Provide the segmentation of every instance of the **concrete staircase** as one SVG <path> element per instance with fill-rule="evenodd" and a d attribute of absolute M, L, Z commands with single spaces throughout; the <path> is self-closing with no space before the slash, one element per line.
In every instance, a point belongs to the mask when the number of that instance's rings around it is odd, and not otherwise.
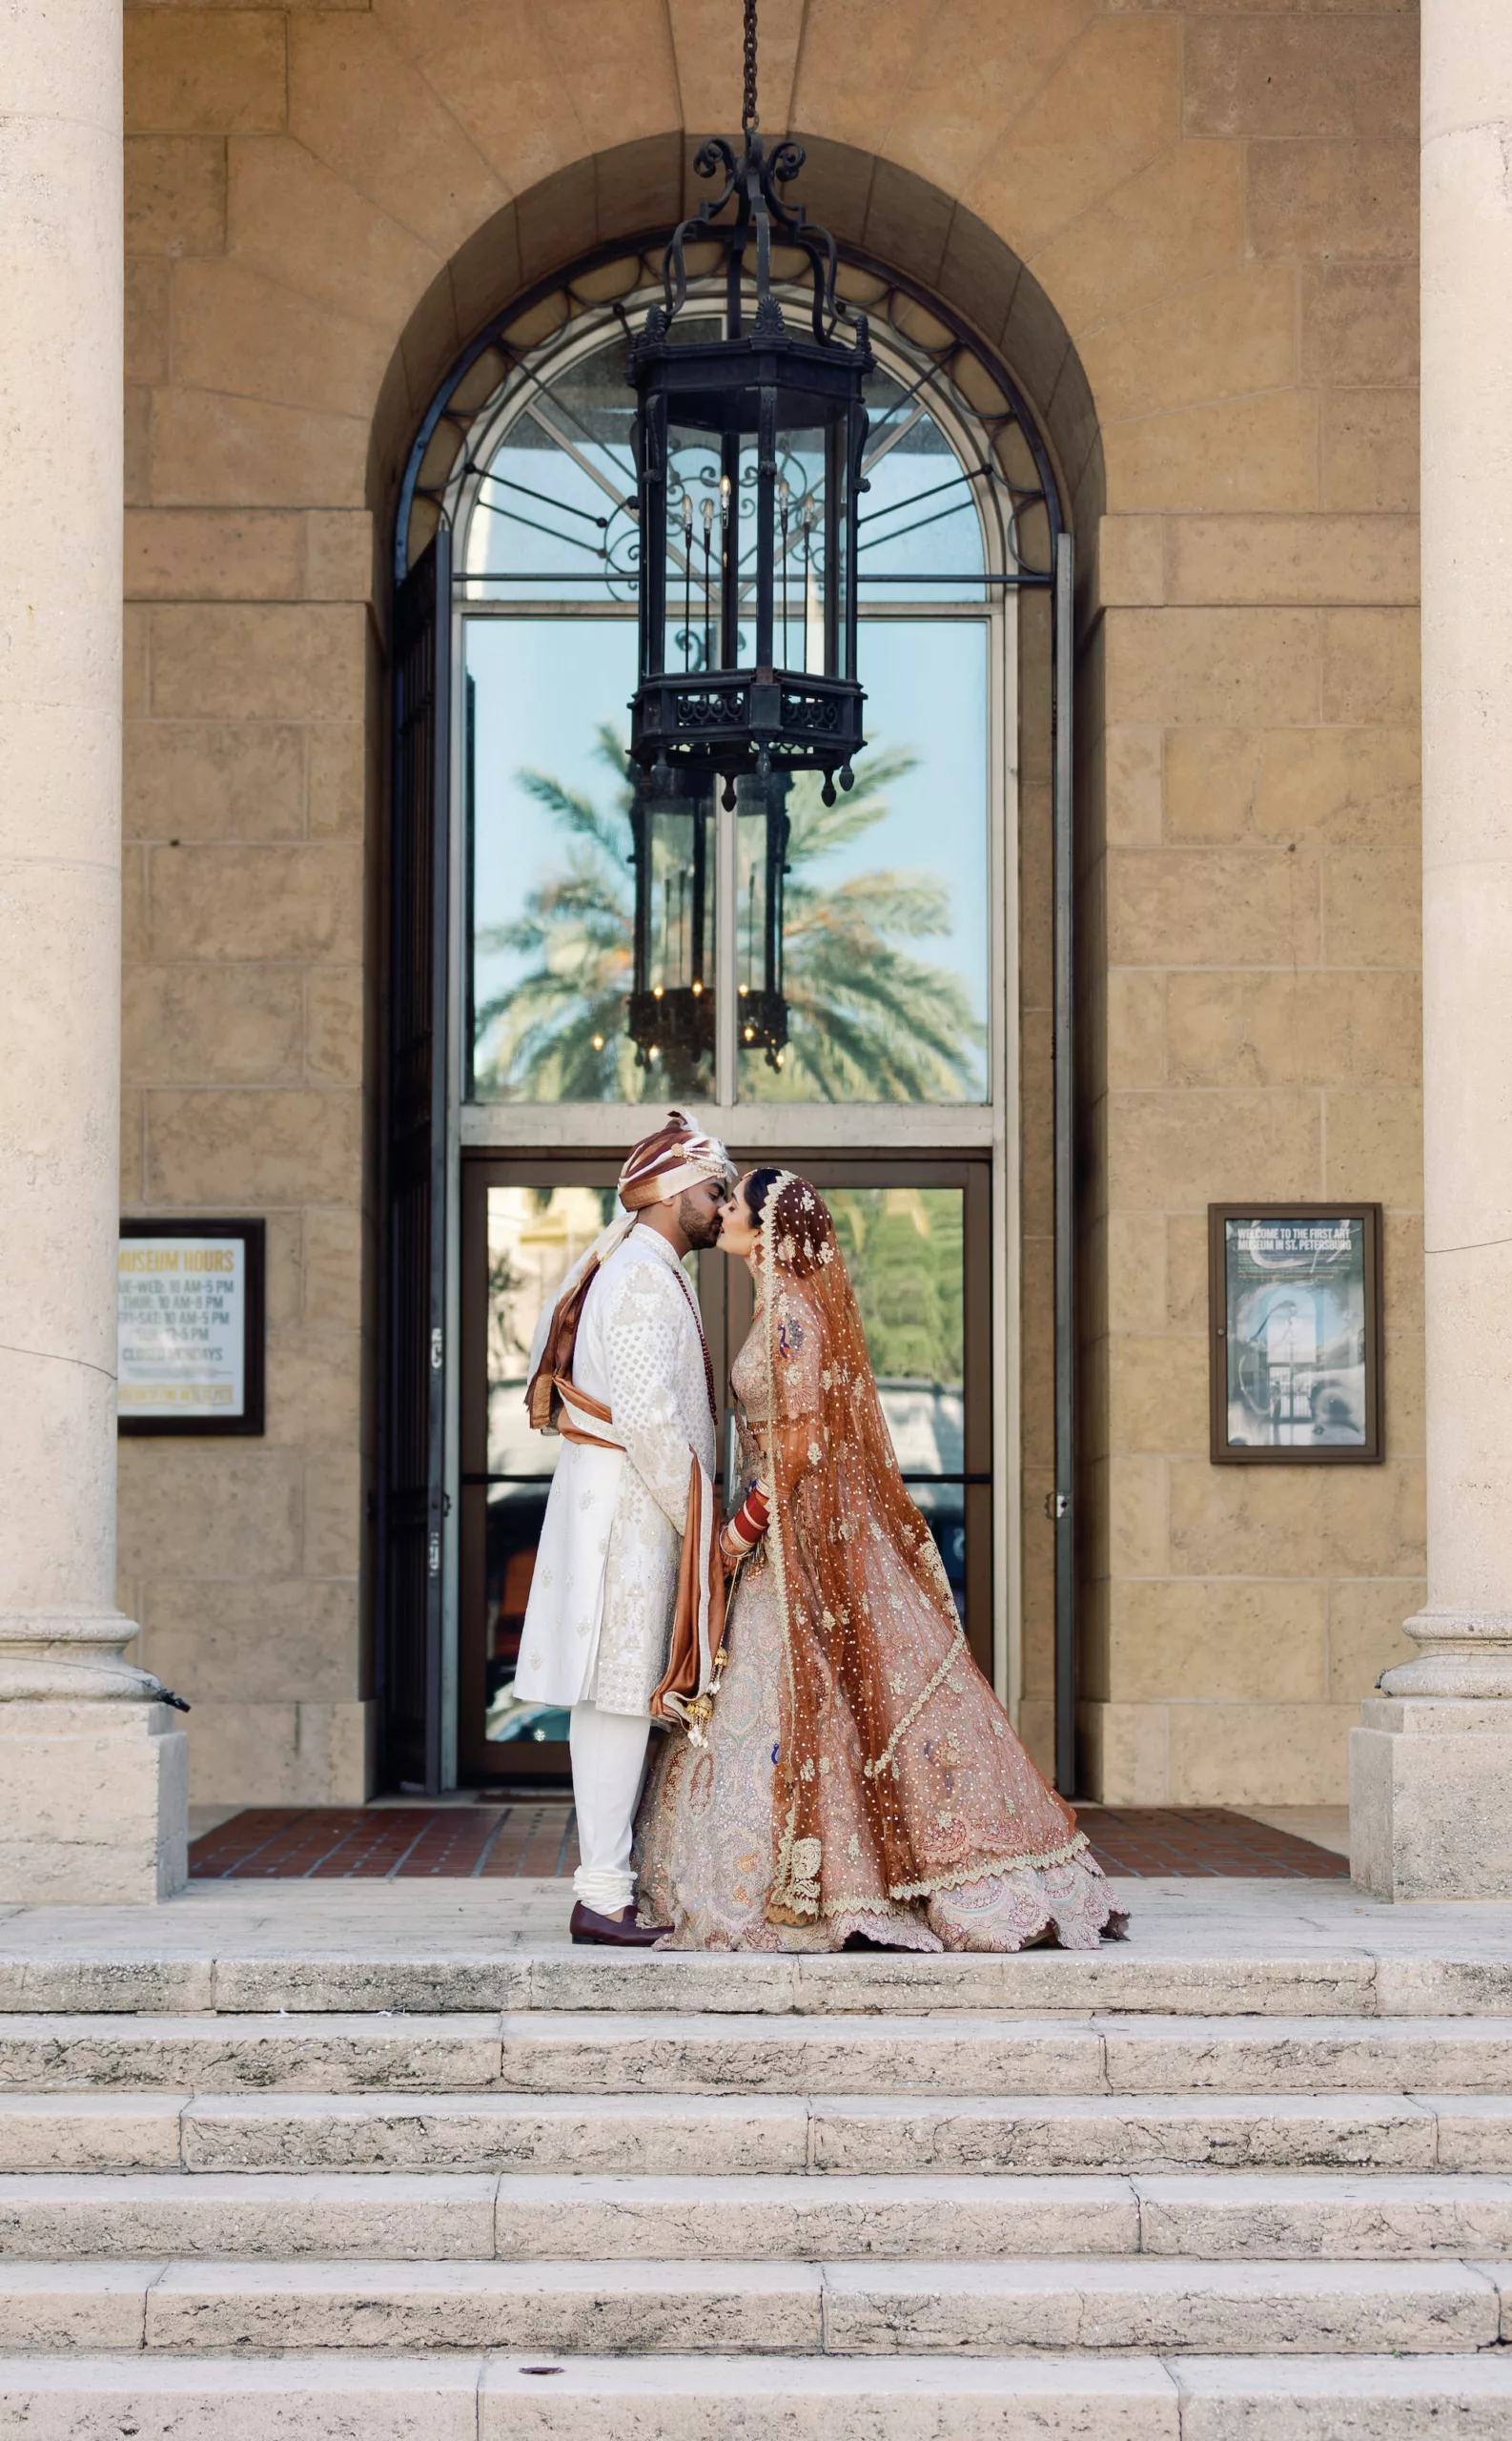
<path fill-rule="evenodd" d="M 594 2441 L 1508 2441 L 1512 2421 L 1512 1966 L 1468 1957 L 1143 1959 L 1136 1950 L 1005 1959 L 615 1958 L 551 1947 L 497 1959 L 35 1959 L 0 1979 L 0 2431 L 44 2441 L 497 2441 L 592 2434 Z"/>

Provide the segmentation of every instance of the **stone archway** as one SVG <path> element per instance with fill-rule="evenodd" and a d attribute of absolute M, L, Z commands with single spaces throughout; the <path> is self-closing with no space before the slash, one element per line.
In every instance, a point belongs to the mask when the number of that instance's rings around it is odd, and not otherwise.
<path fill-rule="evenodd" d="M 1013 977 L 1014 1179 L 1006 1196 L 1011 1387 L 993 1396 L 1003 1405 L 1008 1508 L 997 1528 L 1005 1552 L 997 1600 L 999 1681 L 1038 1758 L 1069 1787 L 1075 1772 L 1067 1743 L 1055 1761 L 1056 1687 L 1074 1684 L 1073 1518 L 1065 1504 L 1051 1524 L 1049 1493 L 1073 1481 L 1072 1411 L 1055 1395 L 1075 1369 L 1070 1297 L 1046 1342 L 1055 1277 L 1074 1278 L 1071 1236 L 1057 1262 L 1052 1215 L 1072 1232 L 1069 1148 L 1056 1183 L 1056 1125 L 1069 1147 L 1073 1111 L 1054 1109 L 1054 1028 L 1064 1027 L 1071 1075 L 1072 994 L 1057 1019 L 1050 985 L 1054 891 L 1072 891 L 1070 849 L 1052 851 L 1053 610 L 1046 575 L 1015 598 L 1014 734 L 1007 751 L 1016 773 L 1017 939 L 1006 952 Z M 620 147 L 508 206 L 475 236 L 428 291 L 394 356 L 375 422 L 369 475 L 378 530 L 396 534 L 394 564 L 402 576 L 429 541 L 452 470 L 468 462 L 470 420 L 483 408 L 506 364 L 650 277 L 667 231 L 695 209 L 702 194 L 681 140 Z M 982 222 L 917 177 L 840 145 L 810 146 L 800 187 L 809 218 L 832 230 L 859 302 L 940 360 L 966 404 L 1013 426 L 993 447 L 1032 495 L 1037 483 L 1053 506 L 1048 516 L 1021 494 L 1015 519 L 1026 565 L 1051 567 L 1053 537 L 1078 515 L 1095 535 L 1104 474 L 1090 388 L 1067 332 L 1037 281 Z M 583 236 L 582 198 L 593 199 L 592 247 L 562 254 Z M 1063 1547 L 1058 1569 L 1037 1566 L 1044 1541 Z M 430 397 L 416 406 L 427 359 L 435 372 Z M 418 1426 L 395 1428 L 395 1444 L 417 1445 Z M 416 1487 L 405 1486 L 401 1513 L 415 1515 Z M 438 1519 L 445 1504 L 438 1484 L 427 1499 Z M 395 1683 L 413 1681 L 414 1669 L 396 1661 Z M 407 1655 L 418 1631 L 393 1630 Z M 396 977 L 395 998 L 419 1005 Z"/>

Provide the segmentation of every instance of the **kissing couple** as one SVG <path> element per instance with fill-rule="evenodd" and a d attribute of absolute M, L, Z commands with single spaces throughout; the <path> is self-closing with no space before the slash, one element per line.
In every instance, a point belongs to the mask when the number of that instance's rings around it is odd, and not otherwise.
<path fill-rule="evenodd" d="M 562 1435 L 523 1627 L 516 1687 L 520 1698 L 570 1708 L 570 1751 L 581 1855 L 570 1930 L 575 1942 L 684 1949 L 803 1951 L 862 1946 L 1011 1952 L 1038 1943 L 1088 1950 L 1124 1928 L 1071 1808 L 1041 1780 L 971 1654 L 933 1539 L 902 1483 L 832 1217 L 815 1187 L 783 1169 L 760 1166 L 737 1180 L 724 1148 L 676 1110 L 623 1163 L 617 1218 L 567 1276 L 535 1335 L 526 1397 L 532 1426 Z M 757 1302 L 752 1328 L 732 1367 L 743 1463 L 722 1521 L 714 1491 L 718 1400 L 685 1254 L 713 1245 L 753 1272 Z M 647 1772 L 653 1720 L 666 1724 Z"/>

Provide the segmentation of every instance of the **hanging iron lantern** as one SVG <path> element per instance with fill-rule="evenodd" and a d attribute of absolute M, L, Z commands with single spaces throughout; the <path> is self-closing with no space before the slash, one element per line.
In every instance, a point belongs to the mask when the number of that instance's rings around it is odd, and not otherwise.
<path fill-rule="evenodd" d="M 722 179 L 721 193 L 677 228 L 664 256 L 664 301 L 652 308 L 631 349 L 641 563 L 639 682 L 632 705 L 631 757 L 644 771 L 723 780 L 723 804 L 732 809 L 739 778 L 822 771 L 826 803 L 852 780 L 851 761 L 863 745 L 863 694 L 856 673 L 858 507 L 867 421 L 863 387 L 874 365 L 865 318 L 836 298 L 834 240 L 779 195 L 804 166 L 803 148 L 786 139 L 766 153 L 756 119 L 754 0 L 746 0 L 743 155 L 722 137 L 706 141 L 695 158 L 698 174 Z M 677 335 L 675 324 L 686 302 L 685 246 L 725 249 L 724 337 Z M 773 244 L 804 255 L 812 293 L 807 326 L 790 324 L 771 288 Z"/>
<path fill-rule="evenodd" d="M 627 1026 L 642 1067 L 658 1069 L 668 1093 L 696 1099 L 707 1092 L 706 1069 L 715 1053 L 716 997 L 713 987 L 715 781 L 660 765 L 637 776 L 630 817 L 636 883 L 633 981 Z M 742 775 L 736 784 L 735 888 L 736 1050 L 764 1052 L 768 1065 L 781 1070 L 787 1041 L 787 1013 L 783 988 L 783 895 L 790 825 L 786 804 L 792 781 L 787 772 Z"/>
<path fill-rule="evenodd" d="M 766 776 L 752 774 L 737 781 L 737 871 L 736 881 L 737 1053 L 763 1051 L 769 1068 L 783 1069 L 787 1039 L 787 1014 L 783 976 L 783 899 L 790 825 L 786 804 L 793 782 L 787 770 L 774 770 Z"/>
<path fill-rule="evenodd" d="M 631 862 L 636 875 L 633 982 L 628 1008 L 628 1028 L 641 1067 L 659 1066 L 669 1094 L 700 1097 L 699 1066 L 714 1055 L 715 999 L 713 988 L 713 782 L 664 767 L 636 774 L 631 810 Z"/>

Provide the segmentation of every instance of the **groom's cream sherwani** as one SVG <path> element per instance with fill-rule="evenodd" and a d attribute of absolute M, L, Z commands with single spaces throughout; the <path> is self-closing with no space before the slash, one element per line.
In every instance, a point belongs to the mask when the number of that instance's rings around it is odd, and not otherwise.
<path fill-rule="evenodd" d="M 637 1225 L 609 1256 L 585 1294 L 573 1357 L 573 1385 L 610 1411 L 612 1425 L 590 1426 L 623 1445 L 611 1449 L 564 1441 L 552 1482 L 521 1639 L 515 1696 L 568 1707 L 592 1699 L 604 1712 L 644 1715 L 666 1667 L 692 1460 L 712 1476 L 716 1453 L 703 1343 L 690 1285 L 668 1241 L 653 1229 Z"/>

